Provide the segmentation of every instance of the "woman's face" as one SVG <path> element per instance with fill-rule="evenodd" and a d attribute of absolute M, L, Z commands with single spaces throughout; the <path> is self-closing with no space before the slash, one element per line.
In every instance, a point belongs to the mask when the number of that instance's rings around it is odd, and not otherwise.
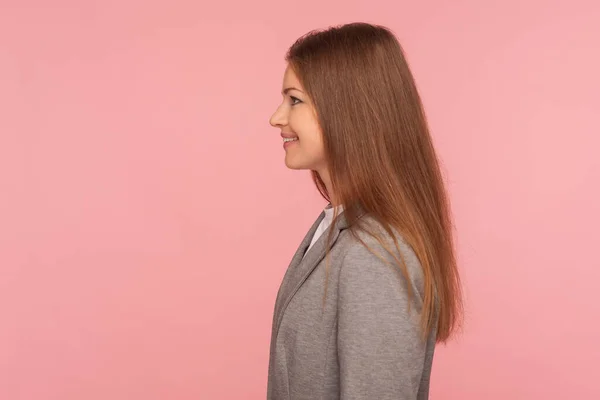
<path fill-rule="evenodd" d="M 291 169 L 302 169 L 315 170 L 324 175 L 326 171 L 325 155 L 321 129 L 317 120 L 315 109 L 292 69 L 288 66 L 284 74 L 282 91 L 283 101 L 269 120 L 273 127 L 279 128 L 284 141 L 283 145 L 285 150 L 285 165 Z"/>

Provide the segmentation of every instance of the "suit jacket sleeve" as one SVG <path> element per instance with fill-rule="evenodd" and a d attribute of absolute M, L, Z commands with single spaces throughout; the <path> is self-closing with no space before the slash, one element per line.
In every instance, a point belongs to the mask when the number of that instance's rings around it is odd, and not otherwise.
<path fill-rule="evenodd" d="M 360 244 L 353 246 L 346 255 L 342 263 L 339 277 L 338 300 L 338 332 L 337 341 L 340 372 L 340 392 L 341 400 L 368 400 L 377 399 L 412 400 L 416 399 L 424 366 L 426 343 L 421 339 L 419 322 L 422 303 L 419 285 L 422 280 L 422 271 L 417 259 L 408 246 L 401 242 L 401 247 L 411 280 L 407 282 L 398 266 L 394 264 L 388 265 Z M 369 246 L 387 259 L 393 260 L 381 246 Z M 413 287 L 409 314 L 408 284 Z"/>

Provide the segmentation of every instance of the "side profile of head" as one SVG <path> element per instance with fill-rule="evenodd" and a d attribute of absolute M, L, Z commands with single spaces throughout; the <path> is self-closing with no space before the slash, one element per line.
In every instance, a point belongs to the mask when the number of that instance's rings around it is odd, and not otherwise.
<path fill-rule="evenodd" d="M 424 269 L 425 293 L 422 321 L 424 331 L 430 330 L 437 312 L 437 339 L 442 342 L 448 339 L 457 326 L 461 308 L 460 285 L 453 245 L 450 209 L 438 160 L 435 152 L 417 87 L 401 46 L 394 34 L 386 27 L 364 23 L 353 23 L 308 33 L 297 40 L 286 54 L 287 67 L 283 81 L 283 101 L 269 121 L 284 136 L 285 162 L 289 168 L 311 170 L 317 188 L 326 200 L 344 207 L 344 215 L 351 223 L 358 218 L 358 209 L 371 214 L 385 227 L 398 230 L 417 255 Z"/>
<path fill-rule="evenodd" d="M 319 171 L 320 174 L 326 174 L 326 164 L 322 133 L 314 105 L 310 97 L 299 80 L 292 67 L 288 65 L 284 74 L 282 89 L 283 101 L 270 119 L 271 126 L 280 128 L 285 150 L 285 162 L 287 167 L 293 169 L 301 169 Z"/>

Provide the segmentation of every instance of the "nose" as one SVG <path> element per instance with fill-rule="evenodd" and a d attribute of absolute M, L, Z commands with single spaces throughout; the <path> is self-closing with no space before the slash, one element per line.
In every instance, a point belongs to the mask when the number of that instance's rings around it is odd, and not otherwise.
<path fill-rule="evenodd" d="M 270 125 L 274 127 L 278 127 L 280 128 L 286 125 L 287 125 L 287 116 L 284 110 L 281 108 L 284 108 L 280 106 L 271 117 L 269 121 Z"/>

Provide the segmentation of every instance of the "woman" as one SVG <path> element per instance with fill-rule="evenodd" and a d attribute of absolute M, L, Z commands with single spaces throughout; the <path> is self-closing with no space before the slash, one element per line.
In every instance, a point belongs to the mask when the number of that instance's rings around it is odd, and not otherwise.
<path fill-rule="evenodd" d="M 317 188 L 329 204 L 312 226 L 292 260 L 278 292 L 274 313 L 268 379 L 268 399 L 360 399 L 371 400 L 400 399 L 427 399 L 435 342 L 446 342 L 456 330 L 461 316 L 461 291 L 454 251 L 449 207 L 441 173 L 415 83 L 397 39 L 386 27 L 355 23 L 309 33 L 293 44 L 286 57 L 288 64 L 283 81 L 283 101 L 270 120 L 271 125 L 279 129 L 284 142 L 286 166 L 292 169 L 311 170 Z"/>

